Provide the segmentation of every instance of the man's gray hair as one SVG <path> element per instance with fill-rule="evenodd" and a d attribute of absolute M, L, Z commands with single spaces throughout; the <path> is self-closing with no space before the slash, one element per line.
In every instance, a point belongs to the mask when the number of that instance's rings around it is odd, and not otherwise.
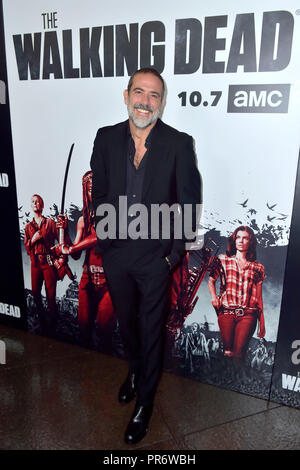
<path fill-rule="evenodd" d="M 144 67 L 146 68 L 142 68 L 133 73 L 134 74 L 130 77 L 127 88 L 128 93 L 129 93 L 133 83 L 134 78 L 137 74 L 144 73 L 144 74 L 148 73 L 152 74 L 158 78 L 161 81 L 162 85 L 162 92 L 161 101 L 164 97 L 165 93 L 165 84 L 163 79 L 159 72 L 155 69 L 150 67 Z"/>

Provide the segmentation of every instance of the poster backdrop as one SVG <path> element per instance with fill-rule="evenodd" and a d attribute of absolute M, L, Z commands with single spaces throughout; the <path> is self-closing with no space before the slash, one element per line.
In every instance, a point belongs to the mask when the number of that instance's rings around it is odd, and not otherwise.
<path fill-rule="evenodd" d="M 4 21 L 11 117 L 24 281 L 27 307 L 23 313 L 31 332 L 51 334 L 60 339 L 76 343 L 80 342 L 78 314 L 84 302 L 82 298 L 91 288 L 93 305 L 86 305 L 85 311 L 95 315 L 90 325 L 89 347 L 119 355 L 124 355 L 117 324 L 105 289 L 101 267 L 94 263 L 92 271 L 86 269 L 84 249 L 79 259 L 67 258 L 71 274 L 56 282 L 49 273 L 48 247 L 55 241 L 55 222 L 60 211 L 66 163 L 72 144 L 74 145 L 69 171 L 64 204 L 68 217 L 68 234 L 72 242 L 78 234 L 78 222 L 88 204 L 88 175 L 81 181 L 88 170 L 93 143 L 98 128 L 125 120 L 128 114 L 123 101 L 123 90 L 127 87 L 128 77 L 139 67 L 152 66 L 162 73 L 167 85 L 167 101 L 162 117 L 165 122 L 194 137 L 199 169 L 202 175 L 204 208 L 200 229 L 205 239 L 204 249 L 193 252 L 173 278 L 173 311 L 168 319 L 165 368 L 203 381 L 265 398 L 269 397 L 276 344 L 294 194 L 299 146 L 299 13 L 297 1 L 261 0 L 241 3 L 235 0 L 204 2 L 192 1 L 174 5 L 174 2 L 153 0 L 150 8 L 135 0 L 128 5 L 116 0 L 109 2 L 64 0 L 54 5 L 53 1 L 4 0 Z M 225 356 L 217 317 L 208 288 L 208 273 L 217 256 L 225 253 L 229 237 L 237 227 L 246 225 L 252 229 L 258 242 L 257 259 L 267 276 L 262 285 L 266 334 L 262 339 L 253 333 L 241 364 L 237 367 Z M 32 256 L 32 195 L 40 203 L 48 225 L 43 228 L 47 249 Z M 50 323 L 55 308 L 58 316 L 57 324 Z M 43 271 L 45 282 L 41 282 L 39 271 Z M 46 318 L 40 311 L 48 309 Z"/>

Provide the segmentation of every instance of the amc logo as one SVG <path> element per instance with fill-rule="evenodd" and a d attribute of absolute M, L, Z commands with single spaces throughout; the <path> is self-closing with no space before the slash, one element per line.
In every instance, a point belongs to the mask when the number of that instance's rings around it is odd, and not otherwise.
<path fill-rule="evenodd" d="M 290 84 L 266 84 L 262 85 L 229 85 L 227 113 L 287 113 L 288 109 L 290 89 Z"/>

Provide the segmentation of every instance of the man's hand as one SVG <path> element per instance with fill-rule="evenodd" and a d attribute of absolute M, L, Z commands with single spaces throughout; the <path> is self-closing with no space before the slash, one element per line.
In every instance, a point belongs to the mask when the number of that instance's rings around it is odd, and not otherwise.
<path fill-rule="evenodd" d="M 31 242 L 32 244 L 39 240 L 39 239 L 43 238 L 40 232 L 38 231 L 36 232 L 35 233 L 31 239 Z"/>

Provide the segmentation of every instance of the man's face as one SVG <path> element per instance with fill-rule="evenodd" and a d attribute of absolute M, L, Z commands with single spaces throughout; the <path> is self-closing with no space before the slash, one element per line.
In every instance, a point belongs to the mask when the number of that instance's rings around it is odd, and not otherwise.
<path fill-rule="evenodd" d="M 243 252 L 247 252 L 249 248 L 250 240 L 250 236 L 248 232 L 246 231 L 238 231 L 235 242 L 237 250 Z"/>
<path fill-rule="evenodd" d="M 33 212 L 37 213 L 41 213 L 43 209 L 43 203 L 41 199 L 37 196 L 33 196 L 31 200 L 31 205 Z"/>
<path fill-rule="evenodd" d="M 147 127 L 156 121 L 160 115 L 162 108 L 162 98 L 163 88 L 160 79 L 151 73 L 138 73 L 133 80 L 132 86 L 129 93 L 126 89 L 124 92 L 124 99 L 127 106 L 129 117 L 136 127 L 143 129 Z"/>

